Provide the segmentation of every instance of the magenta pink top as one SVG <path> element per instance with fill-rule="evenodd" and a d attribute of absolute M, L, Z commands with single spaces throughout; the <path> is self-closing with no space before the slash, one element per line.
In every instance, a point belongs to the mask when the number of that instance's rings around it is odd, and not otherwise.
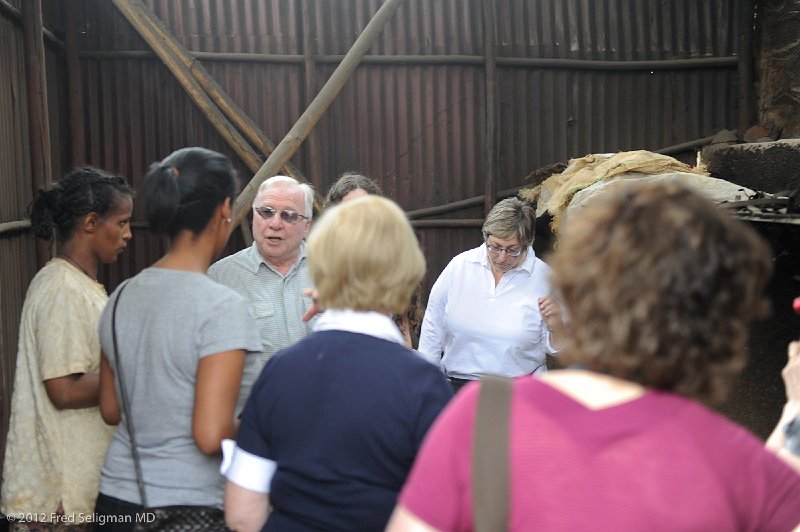
<path fill-rule="evenodd" d="M 751 433 L 696 403 L 670 393 L 650 392 L 629 403 L 593 411 L 537 379 L 523 378 L 514 383 L 511 418 L 511 531 L 548 530 L 699 530 L 789 530 L 800 522 L 800 476 L 771 453 Z M 470 478 L 473 428 L 480 385 L 470 384 L 452 401 L 430 430 L 400 497 L 400 503 L 428 524 L 443 531 L 473 531 L 472 482 Z"/>

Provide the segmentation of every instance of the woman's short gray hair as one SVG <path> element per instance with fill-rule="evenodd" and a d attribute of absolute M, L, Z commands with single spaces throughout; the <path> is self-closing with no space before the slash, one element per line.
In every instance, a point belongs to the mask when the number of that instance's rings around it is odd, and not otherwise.
<path fill-rule="evenodd" d="M 498 202 L 491 210 L 487 216 L 482 229 L 484 240 L 490 235 L 494 235 L 500 239 L 507 240 L 517 239 L 522 246 L 529 246 L 534 242 L 535 211 L 532 205 L 517 198 L 513 197 Z"/>

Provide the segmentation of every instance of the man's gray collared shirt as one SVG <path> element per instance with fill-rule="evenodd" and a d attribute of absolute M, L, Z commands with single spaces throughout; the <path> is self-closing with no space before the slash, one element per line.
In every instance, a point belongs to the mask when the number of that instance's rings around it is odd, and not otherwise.
<path fill-rule="evenodd" d="M 208 275 L 217 282 L 232 288 L 244 297 L 256 321 L 264 352 L 259 358 L 258 373 L 270 357 L 280 350 L 294 344 L 311 332 L 314 319 L 309 323 L 303 323 L 302 317 L 311 304 L 311 298 L 302 295 L 305 290 L 313 286 L 308 270 L 305 242 L 301 244 L 300 255 L 298 259 L 285 276 L 281 274 L 265 262 L 255 244 L 218 261 L 209 268 Z"/>

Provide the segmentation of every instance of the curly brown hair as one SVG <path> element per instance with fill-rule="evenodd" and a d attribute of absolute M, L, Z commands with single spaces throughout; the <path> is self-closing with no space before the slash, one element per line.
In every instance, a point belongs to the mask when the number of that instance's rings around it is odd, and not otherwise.
<path fill-rule="evenodd" d="M 723 400 L 734 376 L 744 367 L 749 322 L 764 315 L 768 307 L 763 291 L 772 270 L 770 249 L 751 227 L 738 221 L 695 192 L 676 182 L 661 184 L 632 184 L 613 189 L 567 220 L 552 262 L 554 288 L 561 294 L 568 316 L 565 332 L 565 363 L 583 363 L 587 368 L 644 385 L 711 402 Z"/>

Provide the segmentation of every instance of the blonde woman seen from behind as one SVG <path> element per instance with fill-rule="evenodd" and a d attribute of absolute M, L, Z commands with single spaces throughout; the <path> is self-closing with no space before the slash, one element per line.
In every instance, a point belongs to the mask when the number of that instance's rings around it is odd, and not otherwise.
<path fill-rule="evenodd" d="M 328 208 L 341 203 L 350 201 L 368 195 L 383 195 L 381 187 L 372 179 L 356 172 L 349 171 L 343 173 L 330 188 L 326 197 L 324 207 Z M 413 337 L 417 336 L 422 313 L 419 303 L 419 289 L 413 293 L 408 309 L 403 314 L 393 316 L 393 320 L 403 334 L 404 345 L 410 349 L 414 348 L 415 342 Z M 315 299 L 315 304 L 312 310 L 303 318 L 307 321 L 315 313 L 320 311 Z M 312 290 L 309 295 L 314 295 Z"/>
<path fill-rule="evenodd" d="M 231 467 L 225 472 L 228 478 L 225 506 L 228 525 L 238 531 L 343 530 L 380 530 L 385 526 L 398 493 L 429 426 L 450 398 L 450 388 L 439 370 L 403 346 L 403 338 L 390 316 L 404 312 L 425 270 L 425 262 L 411 226 L 402 210 L 388 199 L 368 195 L 327 210 L 312 230 L 308 244 L 309 270 L 318 293 L 319 302 L 325 309 L 310 336 L 273 356 L 256 382 L 242 417 Z"/>

